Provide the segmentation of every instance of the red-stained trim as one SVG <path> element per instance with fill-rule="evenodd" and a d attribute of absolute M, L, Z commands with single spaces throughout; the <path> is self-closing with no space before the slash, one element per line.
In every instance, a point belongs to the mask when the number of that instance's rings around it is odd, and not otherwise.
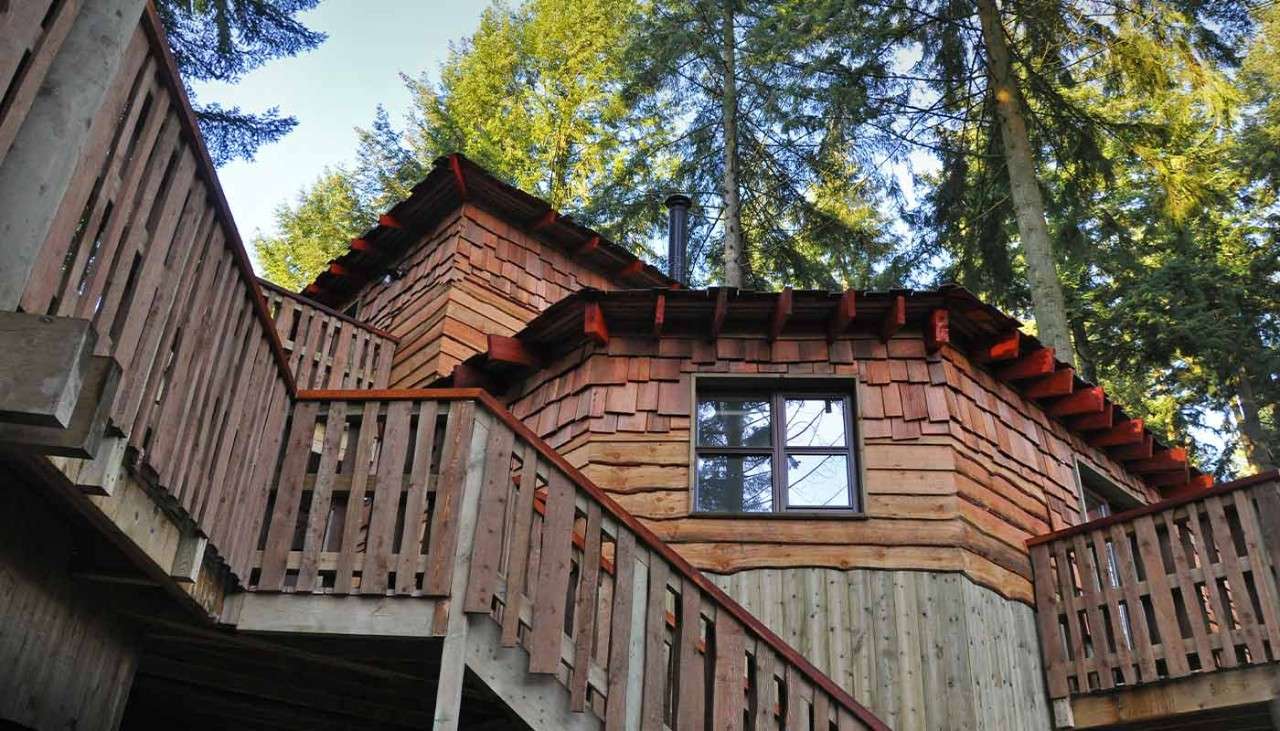
<path fill-rule="evenodd" d="M 603 311 L 599 304 L 594 302 L 588 302 L 584 308 L 584 335 L 598 346 L 606 346 L 609 341 L 609 332 Z"/>
<path fill-rule="evenodd" d="M 880 338 L 882 342 L 886 342 L 906 324 L 906 308 L 904 295 L 895 295 L 883 317 L 880 330 Z"/>
<path fill-rule="evenodd" d="M 1185 449 L 1181 447 L 1173 447 L 1155 453 L 1150 457 L 1127 465 L 1128 469 L 1139 474 L 1153 473 L 1182 470 L 1187 470 L 1187 454 Z"/>
<path fill-rule="evenodd" d="M 1050 347 L 1045 347 L 1028 353 L 1012 364 L 1001 368 L 996 371 L 996 377 L 1005 380 L 1019 380 L 1037 377 L 1053 373 L 1056 367 L 1054 349 Z"/>
<path fill-rule="evenodd" d="M 1070 367 L 1065 367 L 1039 379 L 1033 382 L 1026 387 L 1022 395 L 1029 399 L 1037 399 L 1058 397 L 1070 395 L 1074 388 L 1074 369 Z"/>
<path fill-rule="evenodd" d="M 403 227 L 402 223 L 395 217 L 388 213 L 379 214 L 378 225 L 394 229 L 402 229 Z"/>
<path fill-rule="evenodd" d="M 950 344 L 949 311 L 943 308 L 933 310 L 930 314 L 924 330 L 926 352 L 930 354 L 938 352 L 944 344 Z"/>
<path fill-rule="evenodd" d="M 1142 442 L 1114 448 L 1108 451 L 1109 455 L 1114 459 L 1122 462 L 1150 458 L 1154 452 L 1154 437 L 1149 433 L 1144 435 Z"/>
<path fill-rule="evenodd" d="M 1271 470 L 1214 486 L 1194 494 L 1171 498 L 1130 510 L 1039 536 L 1027 539 L 1025 543 L 1029 547 L 1046 543 L 1092 531 L 1096 529 L 1129 522 L 1140 517 L 1176 508 L 1191 502 L 1272 481 L 1280 482 L 1280 470 Z"/>
<path fill-rule="evenodd" d="M 1008 333 L 978 348 L 973 357 L 978 363 L 988 363 L 1014 359 L 1019 355 L 1021 339 L 1021 333 L 1017 330 L 1013 330 Z"/>
<path fill-rule="evenodd" d="M 1103 409 L 1097 413 L 1090 414 L 1069 419 L 1066 424 L 1067 428 L 1073 431 L 1087 432 L 1108 429 L 1114 426 L 1115 410 L 1114 404 L 1104 403 Z"/>
<path fill-rule="evenodd" d="M 529 227 L 533 231 L 540 231 L 555 223 L 559 217 L 558 212 L 553 209 L 549 209 L 537 220 Z"/>
<path fill-rule="evenodd" d="M 724 321 L 727 316 L 728 302 L 728 288 L 717 288 L 716 295 L 716 300 L 711 325 L 709 332 L 709 339 L 714 340 L 718 338 L 722 329 Z"/>
<path fill-rule="evenodd" d="M 258 279 L 259 286 L 271 290 L 342 321 L 361 328 L 379 337 L 397 344 L 401 341 L 398 336 L 342 313 L 304 296 L 274 284 L 266 280 Z"/>
<path fill-rule="evenodd" d="M 827 339 L 829 343 L 834 342 L 837 338 L 845 333 L 856 316 L 856 291 L 847 289 L 841 296 L 831 316 Z"/>
<path fill-rule="evenodd" d="M 296 383 L 285 352 L 245 248 L 193 112 L 174 59 L 162 24 L 153 2 L 149 0 L 142 18 L 142 25 L 147 37 L 151 51 L 158 57 L 163 68 L 159 76 L 175 102 L 185 139 L 195 152 L 196 163 L 217 214 L 223 225 L 226 244 L 231 250 L 242 279 L 250 291 L 256 317 L 263 329 L 276 362 L 279 374 L 291 396 L 297 393 Z"/>
<path fill-rule="evenodd" d="M 575 251 L 574 256 L 579 258 L 591 255 L 599 249 L 601 240 L 600 236 L 596 235 L 591 237 L 587 242 L 583 244 Z"/>
<path fill-rule="evenodd" d="M 779 338 L 793 310 L 793 291 L 791 287 L 786 287 L 776 297 L 769 327 L 768 339 L 771 343 Z"/>
<path fill-rule="evenodd" d="M 1139 442 L 1143 440 L 1145 423 L 1142 418 L 1124 420 L 1105 432 L 1090 437 L 1087 442 L 1091 447 L 1104 447 L 1117 446 Z"/>
<path fill-rule="evenodd" d="M 1174 471 L 1158 472 L 1143 475 L 1144 480 L 1148 486 L 1158 488 L 1179 488 L 1189 482 L 1191 477 L 1189 468 L 1184 464 L 1182 468 Z"/>
<path fill-rule="evenodd" d="M 1047 405 L 1046 412 L 1051 416 L 1059 417 L 1100 412 L 1105 407 L 1105 393 L 1102 387 L 1094 386 L 1078 391 L 1051 404 Z"/>
<path fill-rule="evenodd" d="M 640 274 L 644 269 L 644 262 L 637 258 L 628 262 L 616 271 L 614 276 L 619 279 L 625 279 Z"/>
<path fill-rule="evenodd" d="M 373 249 L 372 245 L 366 240 L 362 238 L 354 238 L 350 240 L 349 249 L 353 251 L 366 252 L 372 251 Z"/>
<path fill-rule="evenodd" d="M 449 162 L 459 197 L 460 201 L 466 202 L 467 198 L 467 188 L 464 173 L 457 153 L 449 155 Z"/>
<path fill-rule="evenodd" d="M 541 367 L 541 359 L 521 341 L 512 337 L 489 334 L 487 338 L 487 356 L 490 361 L 536 369 Z"/>
<path fill-rule="evenodd" d="M 576 468 L 515 417 L 495 398 L 481 389 L 458 389 L 454 388 L 377 391 L 300 391 L 299 400 L 330 400 L 353 401 L 380 400 L 476 400 L 491 414 L 537 451 L 543 459 L 552 464 L 572 480 L 576 486 L 601 505 L 605 512 L 632 531 L 647 548 L 667 561 L 686 580 L 690 581 L 743 625 L 748 628 L 784 659 L 874 731 L 891 731 L 884 723 L 749 612 L 708 579 Z"/>
<path fill-rule="evenodd" d="M 337 261 L 330 262 L 327 270 L 330 274 L 341 277 L 349 275 L 352 271 Z"/>
<path fill-rule="evenodd" d="M 654 319 L 654 337 L 662 337 L 663 329 L 665 322 L 666 296 L 664 293 L 658 293 L 655 300 Z"/>

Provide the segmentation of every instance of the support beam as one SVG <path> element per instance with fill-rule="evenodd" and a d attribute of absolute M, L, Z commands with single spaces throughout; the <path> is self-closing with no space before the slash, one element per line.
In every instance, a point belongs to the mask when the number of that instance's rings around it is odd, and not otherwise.
<path fill-rule="evenodd" d="M 880 338 L 882 342 L 886 342 L 906 324 L 906 304 L 904 295 L 894 295 L 882 319 L 880 329 Z"/>
<path fill-rule="evenodd" d="M 458 154 L 455 153 L 449 156 L 449 163 L 454 179 L 456 189 L 461 201 L 466 201 L 468 193 L 464 174 Z"/>
<path fill-rule="evenodd" d="M 1021 380 L 1035 378 L 1053 373 L 1056 367 L 1054 349 L 1050 347 L 1045 347 L 1031 352 L 1023 356 L 1012 364 L 999 369 L 996 373 L 997 377 L 1003 380 Z"/>
<path fill-rule="evenodd" d="M 98 0 L 83 3 L 39 90 L 0 165 L 0 275 L 0 310 L 17 310 L 44 243 L 52 236 L 59 240 L 73 231 L 53 231 L 56 214 L 66 204 L 78 212 L 89 195 L 96 167 L 80 170 L 83 165 L 94 165 L 92 158 L 104 154 L 116 117 L 101 113 L 110 89 L 119 76 L 127 48 L 134 39 L 146 4 L 144 0 Z"/>
<path fill-rule="evenodd" d="M 854 290 L 847 290 L 841 296 L 830 318 L 829 323 L 827 339 L 829 343 L 846 332 L 856 316 L 856 294 Z"/>
<path fill-rule="evenodd" d="M 609 342 L 609 333 L 606 320 L 600 305 L 595 302 L 590 302 L 585 305 L 584 312 L 584 335 L 598 346 L 606 346 Z"/>
<path fill-rule="evenodd" d="M 403 227 L 402 223 L 394 216 L 388 213 L 384 213 L 379 216 L 378 225 L 394 229 L 402 229 Z"/>
<path fill-rule="evenodd" d="M 791 287 L 786 287 L 776 297 L 774 309 L 771 318 L 768 340 L 772 342 L 778 339 L 792 313 L 793 305 L 793 291 Z"/>
<path fill-rule="evenodd" d="M 1186 450 L 1181 447 L 1172 447 L 1155 453 L 1152 457 L 1137 461 L 1126 466 L 1132 471 L 1141 474 L 1187 470 L 1187 457 Z"/>
<path fill-rule="evenodd" d="M 1154 438 L 1149 434 L 1144 434 L 1143 440 L 1139 443 L 1127 445 L 1109 450 L 1109 454 L 1115 459 L 1119 461 L 1130 461 L 1150 458 L 1154 452 Z"/>
<path fill-rule="evenodd" d="M 644 268 L 644 262 L 637 258 L 630 261 L 615 272 L 615 277 L 619 279 L 625 279 L 636 276 L 642 272 Z"/>
<path fill-rule="evenodd" d="M 574 255 L 579 258 L 588 256 L 593 254 L 599 249 L 601 241 L 599 235 L 591 237 L 588 241 L 577 248 Z"/>
<path fill-rule="evenodd" d="M 924 337 L 927 354 L 933 354 L 939 351 L 943 345 L 950 343 L 949 319 L 949 311 L 940 307 L 931 312 L 924 328 Z"/>
<path fill-rule="evenodd" d="M 487 356 L 489 360 L 498 363 L 537 369 L 541 366 L 541 359 L 525 344 L 517 338 L 490 334 L 487 338 Z"/>
<path fill-rule="evenodd" d="M 1144 419 L 1138 418 L 1124 421 L 1117 424 L 1110 429 L 1087 440 L 1090 445 L 1096 447 L 1110 447 L 1142 442 L 1144 430 Z"/>
<path fill-rule="evenodd" d="M 1190 479 L 1189 469 L 1185 470 L 1151 473 L 1144 476 L 1144 480 L 1148 486 L 1159 488 L 1175 488 L 1187 484 Z"/>
<path fill-rule="evenodd" d="M 1012 360 L 1018 357 L 1020 349 L 1021 333 L 1016 329 L 978 347 L 973 355 L 973 359 L 980 363 L 988 363 Z"/>
<path fill-rule="evenodd" d="M 727 313 L 729 288 L 721 287 L 716 289 L 716 301 L 709 333 L 709 339 L 713 341 L 718 338 L 722 330 Z"/>
<path fill-rule="evenodd" d="M 662 337 L 665 321 L 666 295 L 662 293 L 659 293 L 656 298 L 654 313 L 654 337 Z"/>
<path fill-rule="evenodd" d="M 530 229 L 535 232 L 540 231 L 552 225 L 558 220 L 559 216 L 558 212 L 551 208 L 530 225 Z"/>
<path fill-rule="evenodd" d="M 80 396 L 89 360 L 94 350 L 97 335 L 87 319 L 43 316 L 32 313 L 0 311 L 0 422 L 62 429 L 70 425 L 72 415 Z"/>
<path fill-rule="evenodd" d="M 349 247 L 351 251 L 368 252 L 373 250 L 372 246 L 366 239 L 360 238 L 353 238 L 350 242 Z"/>
<path fill-rule="evenodd" d="M 489 391 L 490 381 L 485 374 L 473 366 L 464 362 L 456 364 L 451 374 L 452 386 L 456 388 L 482 388 Z"/>
<path fill-rule="evenodd" d="M 1162 496 L 1166 499 L 1181 499 L 1191 497 L 1198 493 L 1208 489 L 1213 486 L 1214 482 L 1212 476 L 1202 474 L 1191 477 L 1188 481 L 1174 485 L 1163 492 Z"/>
<path fill-rule="evenodd" d="M 1071 394 L 1074 388 L 1074 369 L 1070 367 L 1065 367 L 1035 381 L 1026 387 L 1023 392 L 1024 396 L 1030 399 L 1038 399 L 1059 397 Z"/>
<path fill-rule="evenodd" d="M 1104 403 L 1102 410 L 1086 415 L 1075 417 L 1067 421 L 1067 426 L 1069 430 L 1081 432 L 1096 431 L 1113 428 L 1114 422 L 1115 406 L 1110 403 Z"/>
<path fill-rule="evenodd" d="M 1103 388 L 1097 386 L 1083 389 L 1050 404 L 1046 410 L 1050 416 L 1061 417 L 1084 414 L 1091 414 L 1101 412 L 1105 405 L 1105 393 Z"/>

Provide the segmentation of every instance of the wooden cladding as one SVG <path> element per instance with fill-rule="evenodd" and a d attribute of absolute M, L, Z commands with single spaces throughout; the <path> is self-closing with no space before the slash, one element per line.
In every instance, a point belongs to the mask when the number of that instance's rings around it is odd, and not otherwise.
<path fill-rule="evenodd" d="M 288 356 L 290 368 L 299 389 L 382 389 L 388 386 L 396 342 L 385 334 L 303 299 L 267 286 L 264 293 L 277 327 L 277 332 Z"/>
<path fill-rule="evenodd" d="M 572 709 L 594 713 L 609 728 L 622 728 L 638 718 L 649 726 L 717 727 L 774 728 L 822 728 L 886 728 L 610 500 L 489 398 L 476 392 L 418 391 L 383 400 L 373 393 L 308 394 L 297 404 L 262 538 L 251 590 L 449 598 L 448 610 L 487 615 L 501 627 L 502 645 L 523 647 L 529 654 L 528 672 L 554 676 L 566 688 Z M 444 633 L 448 615 L 437 611 L 433 631 Z M 461 596 L 457 592 L 459 566 L 467 567 Z"/>
<path fill-rule="evenodd" d="M 1275 571 L 1280 564 L 1280 481 L 1274 474 L 1268 479 L 1215 489 L 1196 499 L 1175 501 L 1096 521 L 1049 537 L 1031 546 L 1040 634 L 1051 699 L 1057 699 L 1224 669 L 1280 660 L 1280 588 Z"/>
<path fill-rule="evenodd" d="M 89 319 L 97 333 L 96 355 L 113 357 L 123 370 L 109 414 L 111 429 L 125 438 L 134 473 L 171 498 L 173 505 L 191 518 L 235 576 L 244 578 L 289 404 L 291 380 L 269 318 L 191 115 L 153 10 L 147 10 L 128 44 L 120 67 L 91 123 L 69 187 L 65 190 L 23 290 L 21 306 L 25 312 Z M 79 3 L 22 2 L 1 22 L 7 32 L 38 34 L 0 48 L 0 77 L 16 94 L 0 111 L 0 151 L 30 108 L 31 95 Z M 126 450 L 115 450 L 98 467 L 115 475 Z M 23 52 L 24 43 L 31 56 L 19 63 L 10 54 Z M 43 9 L 55 8 L 45 27 L 40 25 Z"/>

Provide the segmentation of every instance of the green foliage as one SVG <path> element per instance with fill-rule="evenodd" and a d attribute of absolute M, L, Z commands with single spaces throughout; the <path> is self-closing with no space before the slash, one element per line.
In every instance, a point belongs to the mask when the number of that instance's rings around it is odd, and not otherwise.
<path fill-rule="evenodd" d="M 325 35 L 308 29 L 294 16 L 316 6 L 320 0 L 157 0 L 156 8 L 163 23 L 178 67 L 184 80 L 234 82 L 271 59 L 292 56 L 312 49 L 324 41 Z M 237 107 L 225 108 L 218 104 L 200 105 L 188 83 L 187 90 L 211 156 L 218 165 L 237 158 L 252 160 L 259 146 L 278 140 L 296 126 L 296 118 L 281 115 L 276 107 L 257 112 L 247 112 Z"/>
<path fill-rule="evenodd" d="M 276 211 L 277 235 L 257 237 L 252 243 L 264 276 L 282 287 L 299 290 L 311 282 L 315 275 L 326 267 L 329 261 L 346 250 L 350 240 L 368 228 L 374 215 L 364 206 L 354 181 L 349 173 L 340 169 L 327 170 L 310 188 L 299 193 L 295 205 L 281 204 Z"/>

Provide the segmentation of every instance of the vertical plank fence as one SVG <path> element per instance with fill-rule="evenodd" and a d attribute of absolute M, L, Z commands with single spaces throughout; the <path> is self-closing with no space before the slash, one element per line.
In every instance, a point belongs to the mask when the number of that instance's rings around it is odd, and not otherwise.
<path fill-rule="evenodd" d="M 250 588 L 256 591 L 447 598 L 451 610 L 490 616 L 501 628 L 501 643 L 528 651 L 528 672 L 556 677 L 569 695 L 572 710 L 594 713 L 607 727 L 754 729 L 885 729 L 884 725 L 663 544 L 485 394 L 469 389 L 387 392 L 300 392 L 256 553 Z M 451 597 L 459 506 L 470 488 L 480 492 L 464 595 Z M 484 439 L 480 480 L 466 473 L 473 439 Z M 480 410 L 493 417 L 487 430 L 474 429 Z"/>
<path fill-rule="evenodd" d="M 261 285 L 296 382 L 298 389 L 385 389 L 388 385 L 392 361 L 397 341 L 389 334 L 296 295 L 262 280 Z"/>
<path fill-rule="evenodd" d="M 1195 497 L 1167 502 L 1106 518 L 1028 541 L 1034 570 L 1038 621 L 1050 696 L 1053 700 L 1241 666 L 1274 662 L 1280 659 L 1280 588 L 1275 571 L 1280 564 L 1280 480 L 1273 474 L 1220 486 Z"/>

